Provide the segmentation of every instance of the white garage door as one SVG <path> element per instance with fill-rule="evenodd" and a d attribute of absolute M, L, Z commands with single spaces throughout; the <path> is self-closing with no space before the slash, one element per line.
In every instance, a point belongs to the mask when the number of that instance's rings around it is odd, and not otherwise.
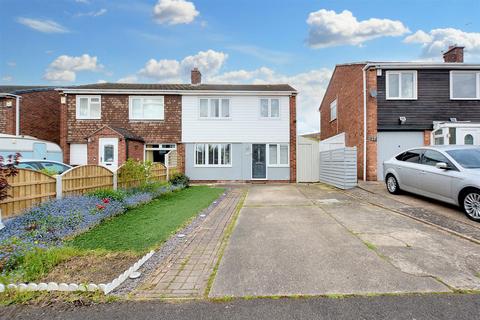
<path fill-rule="evenodd" d="M 407 149 L 412 148 L 423 146 L 423 132 L 405 132 L 394 131 L 390 132 L 378 132 L 377 137 L 377 180 L 384 180 L 383 175 L 383 162 L 390 159 L 397 154 Z"/>
<path fill-rule="evenodd" d="M 70 147 L 70 164 L 73 165 L 83 165 L 87 164 L 87 144 L 71 144 Z"/>

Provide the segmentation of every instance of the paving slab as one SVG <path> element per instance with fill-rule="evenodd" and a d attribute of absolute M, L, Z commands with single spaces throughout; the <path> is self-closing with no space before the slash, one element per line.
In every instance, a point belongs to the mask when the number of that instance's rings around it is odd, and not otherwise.
<path fill-rule="evenodd" d="M 338 195 L 338 203 L 332 205 L 329 200 L 324 206 L 340 211 L 345 207 L 358 207 L 358 201 L 353 201 L 339 191 L 316 188 L 309 190 L 310 196 L 306 196 L 303 189 L 292 185 L 287 186 L 272 186 L 252 187 L 249 191 L 246 201 L 247 206 L 242 209 L 236 226 L 221 262 L 209 297 L 235 296 L 233 297 L 252 296 L 347 294 L 422 292 L 448 292 L 450 288 L 428 275 L 407 273 L 382 257 L 363 242 L 361 238 L 351 232 L 317 204 L 315 200 L 330 199 Z"/>

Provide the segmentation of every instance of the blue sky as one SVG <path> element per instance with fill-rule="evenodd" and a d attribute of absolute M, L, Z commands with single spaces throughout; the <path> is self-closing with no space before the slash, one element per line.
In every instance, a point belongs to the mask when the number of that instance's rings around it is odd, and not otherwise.
<path fill-rule="evenodd" d="M 258 1 L 196 0 L 143 0 L 139 1 L 69 0 L 0 0 L 2 9 L 0 13 L 0 84 L 50 84 L 55 85 L 93 83 L 101 81 L 116 82 L 188 82 L 188 70 L 193 66 L 199 66 L 206 82 L 245 82 L 249 83 L 288 82 L 302 92 L 298 102 L 300 132 L 318 130 L 318 116 L 316 112 L 331 72 L 337 63 L 367 60 L 439 60 L 442 50 L 452 43 L 466 45 L 466 62 L 480 62 L 480 0 L 442 1 L 388 1 L 299 1 L 276 0 Z"/>

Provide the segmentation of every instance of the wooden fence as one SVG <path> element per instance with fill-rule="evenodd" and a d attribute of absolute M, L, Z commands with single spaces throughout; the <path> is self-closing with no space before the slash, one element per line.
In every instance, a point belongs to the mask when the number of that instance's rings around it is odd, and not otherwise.
<path fill-rule="evenodd" d="M 26 210 L 39 203 L 55 198 L 59 199 L 66 196 L 75 195 L 80 195 L 94 190 L 105 189 L 129 188 L 141 185 L 146 179 L 132 179 L 122 174 L 122 166 L 114 172 L 102 166 L 94 165 L 83 165 L 71 169 L 60 175 L 53 177 L 40 172 L 28 169 L 18 169 L 18 173 L 16 176 L 7 178 L 11 187 L 8 191 L 9 196 L 0 203 L 0 208 L 1 216 L 8 218 L 20 214 Z M 157 163 L 152 166 L 149 181 L 167 181 L 171 172 L 176 172 L 176 168 L 167 168 L 161 164 Z"/>
<path fill-rule="evenodd" d="M 3 217 L 10 217 L 23 211 L 37 204 L 56 197 L 56 179 L 41 172 L 28 169 L 20 169 L 16 176 L 7 178 L 11 187 L 8 191 L 9 196 L 0 203 L 0 208 Z"/>

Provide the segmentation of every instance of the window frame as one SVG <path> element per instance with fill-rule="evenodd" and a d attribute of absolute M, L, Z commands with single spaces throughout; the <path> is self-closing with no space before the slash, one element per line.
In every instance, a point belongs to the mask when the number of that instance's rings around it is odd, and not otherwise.
<path fill-rule="evenodd" d="M 220 97 L 200 97 L 198 98 L 197 109 L 197 116 L 199 120 L 230 120 L 232 116 L 231 98 L 229 97 L 222 97 L 218 96 Z M 212 117 L 211 114 L 212 107 L 211 102 L 211 100 L 219 100 L 219 117 Z M 207 106 L 207 116 L 202 118 L 201 113 L 201 100 L 206 100 L 208 101 Z M 228 112 L 229 116 L 227 117 L 223 117 L 222 114 L 222 101 L 224 100 L 228 100 Z"/>
<path fill-rule="evenodd" d="M 76 98 L 76 107 L 75 105 L 76 111 L 76 119 L 83 120 L 101 120 L 102 116 L 102 96 L 100 95 L 77 95 Z M 99 116 L 97 117 L 92 117 L 91 114 L 91 99 L 94 99 L 92 98 L 97 98 L 99 99 L 100 109 Z M 82 98 L 87 98 L 88 100 L 87 106 L 88 110 L 88 115 L 86 116 L 81 116 L 80 113 L 80 99 Z"/>
<path fill-rule="evenodd" d="M 417 70 L 389 70 L 384 74 L 386 74 L 385 79 L 386 89 L 385 94 L 386 100 L 417 100 L 418 98 L 418 74 Z M 402 74 L 404 74 L 405 73 L 412 73 L 413 75 L 413 97 L 402 97 Z M 399 96 L 397 97 L 391 97 L 390 94 L 390 87 L 389 82 L 390 76 L 393 74 L 398 74 L 399 76 L 399 82 L 398 86 L 399 92 Z"/>
<path fill-rule="evenodd" d="M 480 71 L 478 70 L 451 70 L 449 76 L 449 84 L 450 96 L 450 100 L 480 100 Z M 465 74 L 468 73 L 472 73 L 476 74 L 476 78 L 475 76 L 476 82 L 476 97 L 474 98 L 462 98 L 454 97 L 453 94 L 453 89 L 454 87 L 453 82 L 453 78 L 454 74 Z"/>
<path fill-rule="evenodd" d="M 290 167 L 290 147 L 289 143 L 268 143 L 267 146 L 266 156 L 267 160 L 267 166 L 270 167 Z M 272 145 L 276 145 L 277 161 L 275 164 L 270 163 L 270 146 Z M 281 147 L 282 146 L 287 146 L 287 163 L 285 164 L 280 163 Z"/>
<path fill-rule="evenodd" d="M 259 118 L 263 120 L 280 120 L 281 118 L 281 101 L 280 97 L 260 97 L 258 101 L 258 110 Z M 272 105 L 271 101 L 273 100 L 277 100 L 278 102 L 278 117 L 272 117 Z M 263 117 L 262 112 L 262 103 L 261 105 L 262 100 L 267 100 L 268 102 L 268 115 Z"/>
<path fill-rule="evenodd" d="M 164 121 L 165 119 L 165 98 L 163 95 L 157 96 L 141 96 L 131 95 L 133 96 L 129 96 L 129 120 L 132 121 Z M 133 116 L 133 99 L 141 99 L 142 101 L 142 113 L 144 113 L 143 110 L 144 112 L 143 100 L 148 99 L 160 99 L 161 97 L 162 103 L 162 117 L 160 118 L 149 117 L 135 118 Z"/>
<path fill-rule="evenodd" d="M 330 122 L 337 120 L 338 116 L 338 99 L 336 99 L 331 102 L 329 107 L 330 109 Z M 335 105 L 335 115 L 333 118 L 332 113 L 332 109 L 333 111 L 332 105 Z"/>
<path fill-rule="evenodd" d="M 195 144 L 194 145 L 194 167 L 205 167 L 209 168 L 220 167 L 226 168 L 234 166 L 233 165 L 233 144 L 229 143 L 197 143 Z M 230 159 L 229 164 L 209 164 L 209 154 L 208 150 L 210 145 L 216 145 L 220 148 L 217 149 L 217 156 L 220 163 L 221 155 L 221 150 L 220 146 L 223 145 L 229 145 L 230 147 Z M 197 147 L 199 145 L 203 145 L 204 147 L 205 157 L 205 164 L 197 164 Z"/>

